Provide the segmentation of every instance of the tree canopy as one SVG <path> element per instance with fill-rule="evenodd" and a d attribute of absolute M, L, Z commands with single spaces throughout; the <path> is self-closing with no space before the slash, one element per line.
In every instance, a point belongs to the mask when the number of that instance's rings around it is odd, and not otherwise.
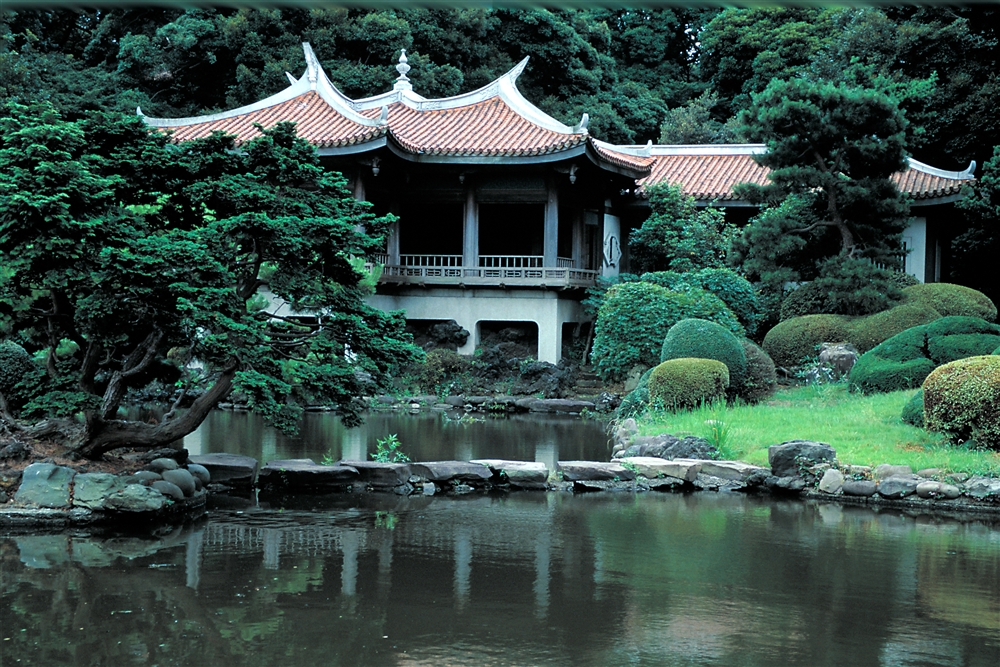
<path fill-rule="evenodd" d="M 365 304 L 364 259 L 380 248 L 388 220 L 375 217 L 346 191 L 344 178 L 321 168 L 313 148 L 282 123 L 234 151 L 233 139 L 220 134 L 176 146 L 135 118 L 97 112 L 66 121 L 49 103 L 4 106 L 0 122 L 0 327 L 39 360 L 38 368 L 1 401 L 6 428 L 60 437 L 89 457 L 120 446 L 162 446 L 194 430 L 216 403 L 234 388 L 245 395 L 251 408 L 279 427 L 292 430 L 306 402 L 334 403 L 348 420 L 357 419 L 356 397 L 384 379 L 392 365 L 410 360 L 415 352 L 404 333 L 402 315 L 374 310 Z M 176 393 L 173 408 L 156 423 L 130 421 L 122 415 L 127 392 L 158 385 Z"/>

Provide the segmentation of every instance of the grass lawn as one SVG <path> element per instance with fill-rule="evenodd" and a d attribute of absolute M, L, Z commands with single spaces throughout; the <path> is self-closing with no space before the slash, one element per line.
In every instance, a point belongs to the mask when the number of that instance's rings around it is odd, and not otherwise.
<path fill-rule="evenodd" d="M 848 393 L 844 384 L 823 385 L 781 389 L 765 402 L 754 406 L 716 404 L 688 412 L 649 412 L 638 420 L 641 435 L 669 433 L 679 437 L 690 435 L 704 437 L 720 448 L 723 458 L 741 460 L 764 466 L 768 465 L 767 448 L 771 445 L 794 439 L 814 440 L 827 443 L 834 447 L 841 463 L 872 466 L 884 463 L 911 466 L 915 471 L 926 468 L 939 468 L 949 471 L 1000 476 L 1000 452 L 951 446 L 938 434 L 904 424 L 900 418 L 901 409 L 914 392 L 910 390 L 885 394 L 861 395 Z"/>

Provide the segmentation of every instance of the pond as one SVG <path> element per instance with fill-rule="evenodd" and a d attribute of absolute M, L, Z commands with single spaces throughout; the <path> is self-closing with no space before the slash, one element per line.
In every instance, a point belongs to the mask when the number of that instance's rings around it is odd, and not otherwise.
<path fill-rule="evenodd" d="M 368 413 L 363 426 L 347 430 L 338 418 L 329 413 L 305 413 L 297 436 L 286 436 L 264 424 L 260 417 L 248 412 L 214 411 L 198 430 L 184 439 L 184 445 L 192 455 L 219 452 L 243 454 L 264 462 L 277 459 L 310 458 L 319 463 L 326 455 L 333 459 L 365 460 L 375 451 L 377 440 L 391 434 L 398 435 L 402 451 L 416 461 L 455 460 L 498 458 L 544 462 L 551 471 L 559 460 L 610 460 L 612 449 L 604 421 L 573 416 L 528 414 L 497 418 L 431 411 L 388 411 Z"/>
<path fill-rule="evenodd" d="M 488 665 L 953 665 L 995 667 L 1000 661 L 1000 529 L 986 520 L 959 522 L 826 504 L 774 500 L 736 494 L 568 494 L 521 492 L 502 496 L 408 497 L 369 494 L 300 498 L 275 506 L 231 499 L 213 508 L 206 520 L 157 536 L 62 534 L 0 534 L 0 661 L 2 665 Z"/>

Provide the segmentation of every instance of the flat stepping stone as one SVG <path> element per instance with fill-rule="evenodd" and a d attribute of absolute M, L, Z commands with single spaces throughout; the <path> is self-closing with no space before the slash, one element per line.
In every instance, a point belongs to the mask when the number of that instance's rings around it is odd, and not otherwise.
<path fill-rule="evenodd" d="M 517 408 L 533 412 L 552 413 L 577 413 L 581 412 L 585 409 L 591 411 L 595 409 L 595 403 L 588 401 L 583 401 L 567 399 L 547 399 L 525 398 L 517 400 L 515 404 Z"/>
<path fill-rule="evenodd" d="M 615 462 L 569 461 L 562 461 L 558 464 L 564 481 L 576 482 L 581 481 L 627 481 L 635 479 L 635 472 Z"/>
<path fill-rule="evenodd" d="M 636 472 L 652 480 L 663 477 L 675 478 L 682 481 L 693 482 L 701 468 L 702 462 L 698 460 L 688 460 L 684 459 L 672 460 L 667 460 L 656 457 L 628 457 L 617 460 L 623 463 L 628 463 L 636 467 Z"/>
<path fill-rule="evenodd" d="M 250 488 L 255 485 L 260 465 L 256 459 L 248 456 L 221 453 L 191 456 L 189 461 L 207 469 L 213 483 L 219 483 L 238 488 Z"/>
<path fill-rule="evenodd" d="M 408 483 L 412 473 L 411 465 L 404 463 L 393 463 L 356 460 L 343 460 L 338 463 L 339 466 L 345 466 L 356 469 L 359 475 L 358 480 L 367 485 L 382 488 L 394 488 Z"/>
<path fill-rule="evenodd" d="M 341 491 L 360 478 L 359 471 L 355 468 L 343 465 L 326 466 L 317 464 L 311 459 L 270 460 L 261 470 L 258 479 L 258 485 L 263 490 L 274 490 L 307 492 L 311 493 Z"/>
<path fill-rule="evenodd" d="M 488 467 L 493 473 L 494 477 L 498 477 L 514 486 L 525 488 L 545 488 L 549 475 L 549 471 L 543 462 L 518 461 L 497 459 L 477 459 L 469 462 Z"/>
<path fill-rule="evenodd" d="M 465 461 L 439 461 L 435 462 L 423 462 L 410 464 L 412 474 L 428 481 L 437 483 L 460 482 L 467 482 L 481 484 L 492 478 L 493 474 L 492 470 L 486 466 Z"/>
<path fill-rule="evenodd" d="M 768 474 L 769 470 L 754 465 L 736 461 L 700 460 L 696 460 L 701 466 L 701 473 L 727 480 L 734 481 L 744 481 L 759 471 Z"/>

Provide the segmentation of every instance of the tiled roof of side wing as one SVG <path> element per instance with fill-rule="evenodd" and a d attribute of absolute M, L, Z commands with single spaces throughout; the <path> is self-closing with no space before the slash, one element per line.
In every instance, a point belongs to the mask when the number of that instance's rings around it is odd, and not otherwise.
<path fill-rule="evenodd" d="M 333 108 L 314 91 L 309 91 L 284 102 L 238 115 L 195 123 L 162 127 L 171 132 L 173 141 L 184 141 L 205 137 L 215 131 L 222 131 L 236 136 L 237 144 L 250 140 L 261 134 L 253 125 L 258 124 L 267 129 L 282 121 L 296 122 L 297 134 L 319 148 L 346 146 L 362 143 L 385 134 L 386 130 L 384 126 L 363 125 L 348 118 Z"/>
<path fill-rule="evenodd" d="M 653 165 L 650 175 L 638 181 L 640 196 L 647 185 L 663 182 L 680 184 L 685 192 L 699 200 L 732 201 L 738 199 L 732 190 L 737 183 L 767 184 L 769 170 L 754 161 L 753 154 L 763 151 L 763 146 L 743 146 L 691 146 L 619 147 L 626 151 L 651 154 Z M 910 167 L 903 172 L 895 174 L 893 178 L 900 190 L 908 194 L 916 201 L 935 199 L 959 194 L 962 187 L 973 179 L 974 165 L 963 172 L 949 172 L 935 169 L 910 158 Z"/>

